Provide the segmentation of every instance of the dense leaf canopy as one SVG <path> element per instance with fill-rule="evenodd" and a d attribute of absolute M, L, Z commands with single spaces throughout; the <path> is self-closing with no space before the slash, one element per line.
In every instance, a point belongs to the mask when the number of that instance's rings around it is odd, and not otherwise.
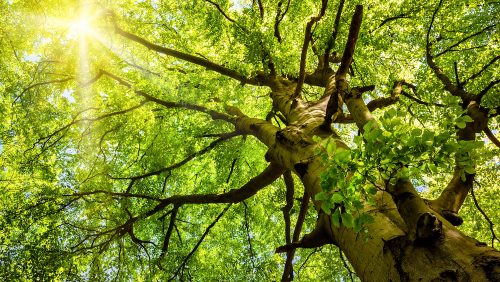
<path fill-rule="evenodd" d="M 327 169 L 322 177 L 324 193 L 316 196 L 326 212 L 341 202 L 345 210 L 337 209 L 332 219 L 356 230 L 369 241 L 370 234 L 364 227 L 373 217 L 352 217 L 361 202 L 370 202 L 370 181 L 388 180 L 396 173 L 409 177 L 424 199 L 436 199 L 451 180 L 455 165 L 459 165 L 461 179 L 475 174 L 473 196 L 467 198 L 460 211 L 462 231 L 482 242 L 498 244 L 500 174 L 499 148 L 494 143 L 500 129 L 499 61 L 500 55 L 499 2 L 469 0 L 447 1 L 273 1 L 269 0 L 107 1 L 0 1 L 0 225 L 0 278 L 5 281 L 24 280 L 158 281 L 171 279 L 205 281 L 272 281 L 281 279 L 287 254 L 275 253 L 275 248 L 285 245 L 290 224 L 282 214 L 286 209 L 294 228 L 304 188 L 296 174 L 293 207 L 286 206 L 286 174 L 251 197 L 227 201 L 216 195 L 262 183 L 258 173 L 274 171 L 264 157 L 268 148 L 256 137 L 234 129 L 235 112 L 285 128 L 287 122 L 274 106 L 266 76 L 283 77 L 295 82 L 306 79 L 299 92 L 304 101 L 316 101 L 324 95 L 324 86 L 313 81 L 325 62 L 320 54 L 330 53 L 329 68 L 338 70 L 356 4 L 364 4 L 363 18 L 348 78 L 350 87 L 375 86 L 362 95 L 380 124 L 377 130 L 365 125 L 364 135 L 348 115 L 334 119 L 333 128 L 352 150 L 332 158 L 324 156 Z M 337 247 L 330 245 L 319 248 L 297 249 L 293 262 L 296 281 L 343 281 L 357 278 Z M 488 114 L 487 128 L 471 140 L 456 139 L 456 132 L 473 123 L 464 101 L 471 101 L 469 94 L 479 98 L 481 111 Z M 301 235 L 313 230 L 318 211 L 310 205 Z M 338 149 L 326 140 L 320 141 L 324 153 L 334 154 Z M 185 200 L 179 195 L 205 195 Z M 394 96 L 399 81 L 404 90 Z"/>

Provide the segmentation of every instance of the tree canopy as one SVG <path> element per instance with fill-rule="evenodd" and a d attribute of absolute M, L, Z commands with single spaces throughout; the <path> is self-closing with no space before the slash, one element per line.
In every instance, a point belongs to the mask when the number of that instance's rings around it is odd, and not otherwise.
<path fill-rule="evenodd" d="M 491 281 L 500 277 L 498 248 L 499 202 L 500 59 L 500 2 L 468 0 L 448 1 L 208 0 L 166 1 L 22 1 L 8 0 L 0 2 L 0 273 L 1 280 L 110 281 L 217 280 L 234 281 L 325 281 L 368 280 L 368 271 L 379 266 L 374 257 L 356 258 L 369 249 L 381 254 L 380 242 L 403 237 L 416 246 L 445 245 L 452 232 L 463 233 L 489 246 L 487 259 L 472 262 L 482 267 Z M 454 274 L 443 270 L 441 278 L 470 279 L 459 270 Z M 396 272 L 413 281 L 407 267 L 403 262 Z M 327 233 L 328 240 L 306 240 L 318 232 Z M 387 247 L 398 260 L 393 243 Z M 384 211 L 384 200 L 392 204 Z M 350 247 L 355 240 L 360 247 Z"/>

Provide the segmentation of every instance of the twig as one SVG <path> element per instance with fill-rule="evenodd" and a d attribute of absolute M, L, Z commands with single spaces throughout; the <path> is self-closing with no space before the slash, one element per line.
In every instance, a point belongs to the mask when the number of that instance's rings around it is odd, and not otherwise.
<path fill-rule="evenodd" d="M 307 23 L 305 32 L 303 45 L 302 47 L 300 64 L 299 71 L 299 76 L 296 88 L 294 93 L 293 98 L 299 97 L 305 78 L 305 69 L 307 57 L 307 52 L 309 44 L 311 40 L 312 35 L 311 30 L 313 25 L 321 19 L 324 15 L 326 11 L 328 0 L 321 0 L 322 4 L 319 12 L 317 16 L 311 17 L 310 21 Z"/>
<path fill-rule="evenodd" d="M 281 14 L 281 9 L 283 2 L 283 0 L 280 0 L 278 3 L 277 7 L 277 11 L 275 19 L 274 28 L 274 35 L 277 39 L 280 44 L 282 41 L 281 35 L 279 29 L 279 25 L 288 11 L 289 5 L 290 7 L 290 1 L 292 0 L 288 0 L 287 5 L 284 12 L 282 13 Z"/>
<path fill-rule="evenodd" d="M 499 149 L 500 147 L 500 142 L 491 131 L 489 128 L 490 127 L 487 127 L 483 129 L 483 130 L 488 138 L 489 138 L 491 142 L 497 146 Z"/>
<path fill-rule="evenodd" d="M 305 265 L 306 265 L 308 261 L 312 256 L 322 250 L 320 249 L 322 248 L 314 248 L 312 252 L 308 254 L 308 255 L 297 271 L 297 276 L 301 275 L 300 274 L 300 272 Z"/>
<path fill-rule="evenodd" d="M 491 243 L 493 249 L 494 247 L 494 242 L 495 240 L 499 241 L 498 237 L 496 235 L 493 227 L 494 225 L 493 223 L 483 210 L 479 205 L 474 193 L 474 189 L 473 186 L 471 190 L 470 188 L 472 198 L 473 198 L 474 203 L 479 212 L 483 215 L 484 219 L 488 222 L 489 226 L 492 236 Z M 480 185 L 477 181 L 476 183 L 479 185 Z"/>
<path fill-rule="evenodd" d="M 237 158 L 234 158 L 231 164 L 231 166 L 230 171 L 226 180 L 226 183 L 229 183 L 231 177 L 234 170 L 235 165 L 237 160 Z"/>
<path fill-rule="evenodd" d="M 229 208 L 231 207 L 231 204 L 228 204 L 224 209 L 216 218 L 206 229 L 190 253 L 186 256 L 181 264 L 177 269 L 172 278 L 168 280 L 171 281 L 178 276 L 179 272 L 184 269 L 185 266 L 190 258 L 196 251 L 210 231 L 210 229 L 214 227 L 215 225 Z"/>
<path fill-rule="evenodd" d="M 255 262 L 255 254 L 253 250 L 252 241 L 251 243 L 250 227 L 248 221 L 248 207 L 245 201 L 242 201 L 242 202 L 244 206 L 244 218 L 245 216 L 244 224 L 247 234 L 247 239 L 249 246 L 249 251 L 251 258 L 252 265 L 254 269 L 256 269 Z"/>
<path fill-rule="evenodd" d="M 210 0 L 203 0 L 215 6 L 220 13 L 229 21 L 233 23 L 235 23 L 235 20 L 229 17 L 222 9 L 219 4 L 216 3 Z"/>
<path fill-rule="evenodd" d="M 292 243 L 294 242 L 298 242 L 302 228 L 307 212 L 309 201 L 309 196 L 305 190 L 303 196 L 301 200 L 301 205 L 293 235 Z M 295 248 L 287 252 L 286 260 L 284 270 L 282 277 L 282 281 L 287 281 L 293 277 L 293 259 L 295 252 Z"/>

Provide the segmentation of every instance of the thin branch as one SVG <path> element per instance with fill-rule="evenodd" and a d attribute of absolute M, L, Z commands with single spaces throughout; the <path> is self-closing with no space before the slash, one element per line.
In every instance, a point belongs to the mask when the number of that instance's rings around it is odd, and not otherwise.
<path fill-rule="evenodd" d="M 281 9 L 283 2 L 283 0 L 280 0 L 278 3 L 277 7 L 277 11 L 275 19 L 274 28 L 274 35 L 277 39 L 280 44 L 282 42 L 282 38 L 279 29 L 279 25 L 288 11 L 289 5 L 290 7 L 290 1 L 292 0 L 288 0 L 287 5 L 284 12 L 282 13 L 281 14 Z"/>
<path fill-rule="evenodd" d="M 293 207 L 294 187 L 294 183 L 292 175 L 290 171 L 286 171 L 283 175 L 283 176 L 285 182 L 286 190 L 286 194 L 285 198 L 286 200 L 286 204 L 282 209 L 284 217 L 285 227 L 285 238 L 286 244 L 290 244 L 291 242 L 291 229 L 290 212 Z"/>
<path fill-rule="evenodd" d="M 307 57 L 307 52 L 309 44 L 311 40 L 312 35 L 311 31 L 314 24 L 320 20 L 324 15 L 326 11 L 328 0 L 321 0 L 322 4 L 319 12 L 317 16 L 313 16 L 307 24 L 305 32 L 303 45 L 302 47 L 300 64 L 299 71 L 299 76 L 296 88 L 293 96 L 294 98 L 299 97 L 304 83 L 305 77 L 305 69 Z"/>
<path fill-rule="evenodd" d="M 460 86 L 461 85 L 458 72 L 458 66 L 456 61 L 452 64 L 454 64 L 454 70 L 456 85 Z"/>
<path fill-rule="evenodd" d="M 480 71 L 470 76 L 469 78 L 465 79 L 462 83 L 462 85 L 465 85 L 470 81 L 476 78 L 481 75 L 483 71 L 484 71 L 494 63 L 498 60 L 500 59 L 500 55 L 499 55 L 495 57 L 489 62 L 485 65 L 483 67 Z"/>
<path fill-rule="evenodd" d="M 178 210 L 180 206 L 174 206 L 174 207 L 171 212 L 169 225 L 167 231 L 165 235 L 161 253 L 160 257 L 162 257 L 168 252 L 169 242 L 174 228 L 175 222 L 178 212 Z"/>
<path fill-rule="evenodd" d="M 208 138 L 219 137 L 219 138 L 223 136 L 224 135 L 229 134 L 227 133 L 205 133 L 207 134 L 198 135 L 200 136 L 195 136 L 195 138 Z"/>
<path fill-rule="evenodd" d="M 456 43 L 450 46 L 444 50 L 437 54 L 432 57 L 436 58 L 446 53 L 452 49 L 452 48 L 457 47 L 457 46 L 471 38 L 481 34 L 482 33 L 496 26 L 496 24 L 495 24 L 488 26 L 479 31 L 468 36 L 460 40 Z"/>
<path fill-rule="evenodd" d="M 433 71 L 438 78 L 443 84 L 446 90 L 450 92 L 452 95 L 457 96 L 465 100 L 471 100 L 474 98 L 468 93 L 459 85 L 454 85 L 450 79 L 437 65 L 434 61 L 434 57 L 431 53 L 431 43 L 429 39 L 431 30 L 435 20 L 437 14 L 442 4 L 443 0 L 440 0 L 436 8 L 433 13 L 427 32 L 426 37 L 426 59 L 429 66 Z"/>
<path fill-rule="evenodd" d="M 252 265 L 254 269 L 256 268 L 255 263 L 255 253 L 254 253 L 252 244 L 251 239 L 250 228 L 248 220 L 248 207 L 244 200 L 242 202 L 244 206 L 244 219 L 245 217 L 244 223 L 245 229 L 247 233 L 247 239 L 249 246 L 249 251 L 251 258 Z"/>
<path fill-rule="evenodd" d="M 139 65 L 128 61 L 127 60 L 123 60 L 124 63 L 143 72 L 145 74 L 149 74 L 153 75 L 157 77 L 161 77 L 161 74 L 157 72 L 155 72 Z M 179 68 L 166 68 L 169 70 L 175 70 L 180 72 L 184 74 L 187 72 Z"/>
<path fill-rule="evenodd" d="M 500 142 L 491 131 L 487 126 L 483 131 L 484 131 L 486 135 L 490 140 L 493 144 L 495 144 L 499 149 L 500 147 Z"/>
<path fill-rule="evenodd" d="M 259 11 L 261 19 L 262 21 L 264 18 L 264 13 L 265 13 L 263 5 L 261 1 L 262 0 L 257 0 L 258 8 L 259 6 Z"/>
<path fill-rule="evenodd" d="M 228 16 L 222 9 L 219 4 L 216 3 L 210 0 L 203 0 L 215 6 L 220 13 L 229 21 L 233 23 L 236 23 L 236 21 Z"/>
<path fill-rule="evenodd" d="M 146 178 L 151 176 L 158 175 L 165 172 L 169 172 L 184 165 L 196 157 L 200 156 L 208 152 L 216 147 L 220 143 L 227 140 L 237 135 L 228 135 L 228 136 L 220 138 L 212 142 L 206 147 L 199 151 L 193 153 L 189 155 L 180 161 L 178 162 L 163 168 L 143 174 L 129 177 L 114 177 L 110 176 L 111 179 L 118 180 L 131 180 L 130 184 L 129 186 L 133 185 L 135 181 Z"/>
<path fill-rule="evenodd" d="M 234 170 L 235 165 L 237 160 L 237 158 L 234 158 L 231 164 L 231 166 L 230 171 L 226 180 L 226 183 L 229 183 L 231 177 Z"/>
<path fill-rule="evenodd" d="M 485 96 L 490 89 L 499 83 L 500 83 L 500 79 L 496 79 L 498 80 L 491 81 L 481 92 L 477 94 L 476 99 L 480 102 L 483 97 Z"/>
<path fill-rule="evenodd" d="M 221 218 L 225 213 L 231 206 L 231 204 L 228 204 L 224 209 L 216 218 L 206 229 L 190 253 L 186 256 L 181 264 L 177 269 L 172 278 L 168 280 L 171 281 L 178 276 L 181 270 L 183 270 L 187 263 L 190 258 L 196 251 L 210 231 Z"/>
<path fill-rule="evenodd" d="M 202 112 L 211 116 L 215 120 L 219 119 L 220 120 L 231 121 L 231 117 L 226 114 L 215 111 L 202 106 L 196 105 L 191 104 L 183 102 L 173 102 L 162 100 L 150 95 L 143 91 L 139 90 L 133 90 L 137 95 L 144 97 L 148 100 L 168 108 L 182 108 Z M 109 72 L 104 70 L 100 70 L 103 74 L 115 80 L 119 83 L 131 89 L 133 89 L 133 87 L 130 83 L 119 77 Z"/>
<path fill-rule="evenodd" d="M 299 242 L 300 235 L 304 221 L 306 216 L 309 203 L 309 194 L 305 190 L 303 196 L 301 200 L 301 205 L 299 213 L 293 235 L 292 243 Z M 282 277 L 282 281 L 287 281 L 291 278 L 293 278 L 293 259 L 295 252 L 295 247 L 287 252 L 286 260 L 284 270 Z"/>
<path fill-rule="evenodd" d="M 93 122 L 102 120 L 111 117 L 124 114 L 135 110 L 141 107 L 149 101 L 145 100 L 139 104 L 130 108 L 119 111 L 109 113 L 93 118 L 87 118 L 75 119 L 80 113 L 69 123 L 48 135 L 38 139 L 34 146 L 37 144 L 41 144 L 42 148 L 46 148 L 47 143 L 55 136 L 64 131 L 66 132 L 72 126 L 79 123 L 84 122 Z M 58 141 L 63 137 L 61 137 L 48 146 L 49 147 L 53 145 Z M 64 133 L 62 136 L 66 135 Z"/>
<path fill-rule="evenodd" d="M 22 96 L 28 91 L 36 87 L 49 84 L 58 83 L 63 83 L 75 79 L 72 77 L 68 77 L 68 78 L 56 80 L 46 81 L 33 84 L 24 89 L 18 96 L 16 99 L 16 100 Z"/>
<path fill-rule="evenodd" d="M 414 101 L 419 104 L 428 106 L 445 107 L 446 107 L 445 105 L 438 103 L 432 103 L 426 102 L 415 97 L 411 95 L 404 91 L 401 91 L 401 95 L 406 97 Z"/>
<path fill-rule="evenodd" d="M 239 81 L 243 84 L 247 84 L 258 85 L 263 84 L 263 80 L 256 78 L 248 78 L 231 69 L 225 67 L 212 62 L 206 59 L 161 46 L 153 43 L 145 39 L 134 34 L 128 32 L 122 29 L 115 23 L 115 32 L 123 37 L 138 43 L 148 48 L 157 52 L 183 60 L 203 67 L 209 70 L 215 71 L 220 74 L 234 79 Z"/>
<path fill-rule="evenodd" d="M 332 34 L 327 43 L 327 46 L 325 51 L 323 60 L 324 62 L 324 68 L 328 68 L 329 63 L 329 59 L 331 50 L 335 47 L 336 39 L 339 31 L 340 23 L 341 16 L 345 0 L 340 0 L 336 15 L 334 22 L 334 26 L 333 29 Z"/>
<path fill-rule="evenodd" d="M 410 17 L 406 14 L 401 14 L 396 16 L 395 16 L 384 19 L 374 31 L 380 28 L 386 24 L 390 22 L 395 20 L 408 18 Z"/>
<path fill-rule="evenodd" d="M 103 73 L 103 72 L 99 70 L 95 77 L 94 77 L 91 79 L 85 82 L 80 83 L 81 87 L 87 87 L 91 85 L 97 81 L 102 77 Z"/>
<path fill-rule="evenodd" d="M 322 250 L 320 249 L 322 248 L 314 248 L 312 252 L 308 254 L 304 261 L 300 266 L 297 271 L 298 276 L 300 276 L 300 272 L 302 269 L 307 263 L 312 256 Z"/>
<path fill-rule="evenodd" d="M 162 199 L 155 196 L 147 195 L 143 194 L 127 193 L 119 192 L 115 192 L 103 190 L 92 190 L 94 191 L 82 192 L 78 192 L 70 194 L 66 194 L 62 196 L 69 197 L 75 197 L 79 199 L 84 196 L 88 196 L 92 195 L 101 194 L 107 195 L 115 197 L 126 198 L 131 198 L 144 199 L 151 200 L 159 202 L 162 202 Z"/>
<path fill-rule="evenodd" d="M 488 222 L 490 231 L 491 231 L 492 236 L 491 243 L 493 249 L 494 247 L 494 241 L 496 240 L 500 242 L 500 241 L 496 235 L 493 227 L 494 225 L 490 218 L 489 218 L 483 210 L 479 205 L 477 200 L 475 196 L 474 190 L 472 187 L 471 191 L 471 195 L 473 199 L 475 205 L 478 210 L 482 215 L 487 222 Z"/>

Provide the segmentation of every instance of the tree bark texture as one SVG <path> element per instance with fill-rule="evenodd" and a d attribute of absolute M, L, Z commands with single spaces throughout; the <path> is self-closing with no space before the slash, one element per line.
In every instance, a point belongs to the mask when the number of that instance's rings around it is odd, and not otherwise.
<path fill-rule="evenodd" d="M 352 230 L 343 226 L 338 228 L 333 225 L 329 216 L 320 210 L 321 202 L 312 200 L 318 213 L 318 222 L 316 230 L 302 238 L 302 247 L 315 247 L 329 242 L 339 246 L 346 255 L 359 277 L 364 281 L 500 281 L 500 252 L 462 233 L 439 214 L 430 208 L 430 203 L 422 199 L 409 181 L 402 179 L 386 191 L 379 191 L 376 195 L 376 205 L 367 207 L 365 211 L 374 217 L 375 223 L 368 225 L 369 237 L 367 241 Z M 325 168 L 321 158 L 314 153 L 318 146 L 311 139 L 316 135 L 323 121 L 328 100 L 327 98 L 308 104 L 292 97 L 294 85 L 277 82 L 271 94 L 275 108 L 283 113 L 287 118 L 289 125 L 283 129 L 247 117 L 242 114 L 238 117 L 236 124 L 237 129 L 255 136 L 268 147 L 267 159 L 295 173 L 301 180 L 311 199 L 320 191 L 320 174 Z M 360 126 L 373 119 L 360 97 L 353 97 L 346 102 L 356 122 Z M 337 146 L 348 148 L 339 138 L 333 135 Z"/>

